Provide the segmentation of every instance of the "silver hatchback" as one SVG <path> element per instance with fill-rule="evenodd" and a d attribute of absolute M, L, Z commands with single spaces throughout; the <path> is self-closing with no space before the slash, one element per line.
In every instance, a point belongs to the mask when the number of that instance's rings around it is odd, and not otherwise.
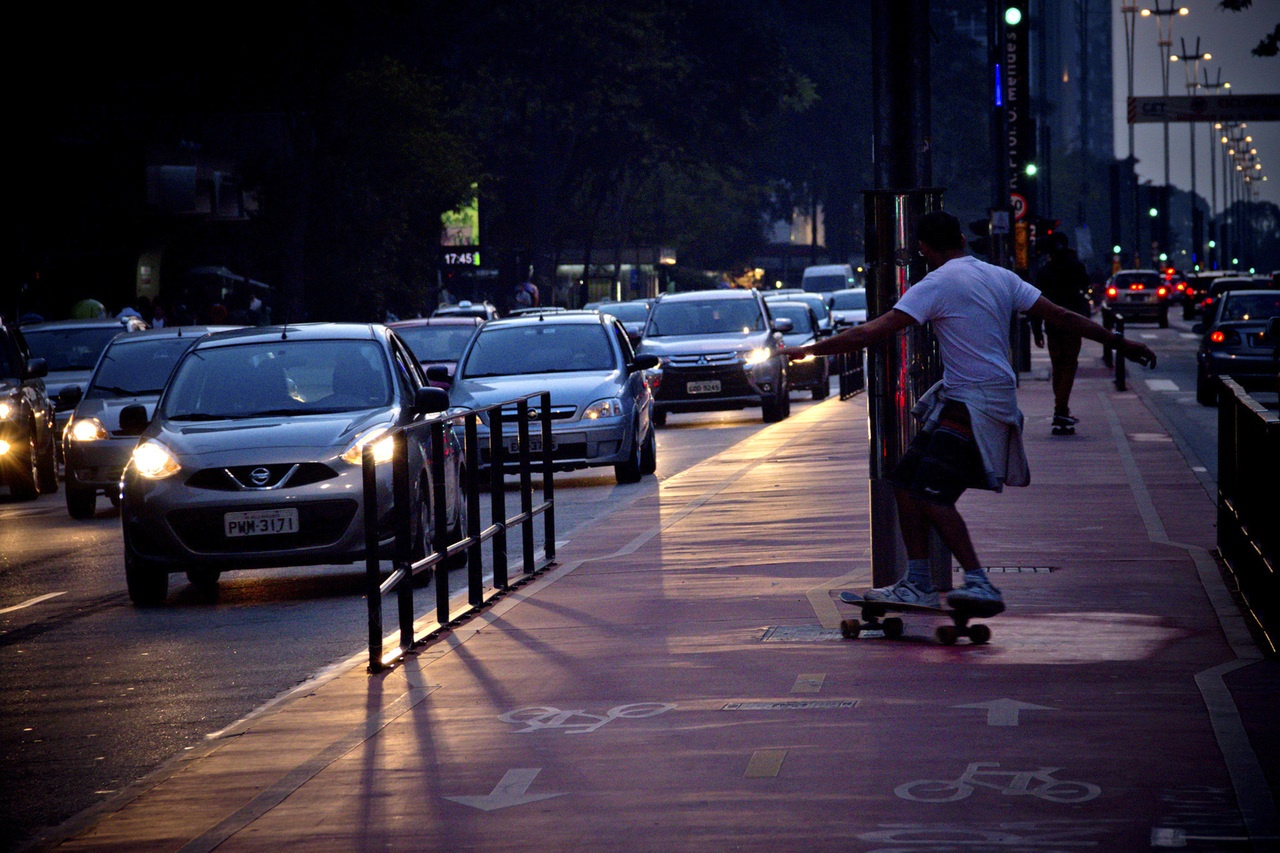
<path fill-rule="evenodd" d="M 120 412 L 122 429 L 140 432 L 140 440 L 123 474 L 121 511 L 127 581 L 131 599 L 140 606 L 158 605 L 166 598 L 168 573 L 183 570 L 194 585 L 213 588 L 223 570 L 350 563 L 365 558 L 362 471 L 362 448 L 371 444 L 378 462 L 391 459 L 390 430 L 422 419 L 448 406 L 445 392 L 429 386 L 416 357 L 387 327 L 365 324 L 316 324 L 248 329 L 207 336 L 186 352 L 176 367 L 148 425 L 141 405 Z M 465 522 L 460 447 L 451 429 L 445 429 L 445 479 L 447 531 L 433 531 L 431 443 L 419 430 L 407 445 L 412 507 L 420 508 L 413 521 L 415 557 L 426 553 L 428 545 L 451 541 L 436 534 L 460 538 Z M 378 465 L 380 554 L 392 545 L 390 465 Z"/>

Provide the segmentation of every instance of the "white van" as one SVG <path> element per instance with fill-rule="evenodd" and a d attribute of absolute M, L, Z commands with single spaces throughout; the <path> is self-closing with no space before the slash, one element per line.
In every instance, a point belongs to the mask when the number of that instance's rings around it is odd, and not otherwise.
<path fill-rule="evenodd" d="M 804 270 L 802 280 L 802 289 L 807 292 L 817 292 L 822 293 L 858 287 L 852 267 L 848 264 L 808 266 Z"/>

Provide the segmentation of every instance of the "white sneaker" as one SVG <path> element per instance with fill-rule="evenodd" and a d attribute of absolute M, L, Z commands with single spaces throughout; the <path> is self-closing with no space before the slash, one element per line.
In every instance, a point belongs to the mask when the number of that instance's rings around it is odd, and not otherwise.
<path fill-rule="evenodd" d="M 993 616 L 1005 610 L 1001 592 L 987 579 L 966 581 L 961 587 L 948 594 L 948 603 L 953 609 L 964 610 L 978 616 Z"/>
<path fill-rule="evenodd" d="M 863 596 L 866 600 L 920 605 L 930 607 L 940 607 L 940 597 L 937 591 L 932 590 L 925 592 L 905 578 L 892 585 L 870 589 Z"/>

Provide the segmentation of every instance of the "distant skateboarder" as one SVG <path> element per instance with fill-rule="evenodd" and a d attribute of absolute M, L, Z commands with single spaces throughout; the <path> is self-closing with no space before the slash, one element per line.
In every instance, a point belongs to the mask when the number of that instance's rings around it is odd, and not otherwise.
<path fill-rule="evenodd" d="M 918 249 L 932 271 L 903 294 L 892 309 L 877 318 L 810 345 L 782 348 L 789 358 L 852 352 L 889 340 L 913 324 L 930 322 L 938 341 L 944 376 L 920 401 L 926 409 L 920 429 L 889 478 L 894 488 L 900 527 L 908 555 L 908 574 L 895 584 L 867 591 L 866 599 L 939 606 L 939 598 L 928 567 L 928 529 L 933 527 L 963 568 L 966 582 L 947 596 L 951 607 L 990 616 L 1003 610 L 1003 598 L 980 564 L 965 523 L 954 504 L 968 487 L 1000 491 L 1004 485 L 1025 486 L 1030 480 L 1021 438 L 1022 416 L 1016 400 L 1016 376 L 1010 363 L 1010 320 L 1015 312 L 1026 312 L 1060 330 L 1119 348 L 1127 358 L 1151 366 L 1156 356 L 1147 346 L 1112 333 L 1085 317 L 1056 305 L 1014 273 L 967 255 L 959 221 L 941 210 L 922 216 L 917 227 Z"/>
<path fill-rule="evenodd" d="M 1078 335 L 1051 327 L 1042 333 L 1042 319 L 1032 316 L 1033 337 L 1037 347 L 1044 347 L 1047 336 L 1051 368 L 1051 382 L 1055 402 L 1052 430 L 1055 435 L 1073 434 L 1077 420 L 1070 410 L 1069 401 L 1078 367 L 1081 339 Z M 1055 304 L 1088 317 L 1091 313 L 1091 308 L 1086 292 L 1090 282 L 1088 273 L 1074 251 L 1070 249 L 1065 234 L 1053 234 L 1048 261 L 1036 276 L 1036 285 L 1044 297 Z"/>

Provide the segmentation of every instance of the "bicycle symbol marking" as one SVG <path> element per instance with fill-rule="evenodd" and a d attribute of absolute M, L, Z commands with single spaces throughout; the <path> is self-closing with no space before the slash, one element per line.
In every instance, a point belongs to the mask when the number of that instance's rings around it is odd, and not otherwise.
<path fill-rule="evenodd" d="M 1086 782 L 1056 779 L 1053 775 L 1060 767 L 1042 767 L 1033 771 L 1007 771 L 982 768 L 999 768 L 999 762 L 972 762 L 957 780 L 917 780 L 899 785 L 893 790 L 899 798 L 919 802 L 954 802 L 968 797 L 979 787 L 988 788 L 1010 796 L 1029 795 L 1055 803 L 1078 803 L 1093 799 L 1101 794 L 1101 787 Z"/>
<path fill-rule="evenodd" d="M 660 715 L 676 708 L 675 704 L 649 702 L 619 705 L 611 708 L 602 715 L 590 713 L 583 709 L 564 710 L 551 706 L 532 706 L 511 711 L 499 716 L 500 720 L 507 723 L 525 726 L 514 733 L 530 733 L 555 729 L 563 730 L 566 735 L 592 733 L 615 719 L 641 719 Z"/>

